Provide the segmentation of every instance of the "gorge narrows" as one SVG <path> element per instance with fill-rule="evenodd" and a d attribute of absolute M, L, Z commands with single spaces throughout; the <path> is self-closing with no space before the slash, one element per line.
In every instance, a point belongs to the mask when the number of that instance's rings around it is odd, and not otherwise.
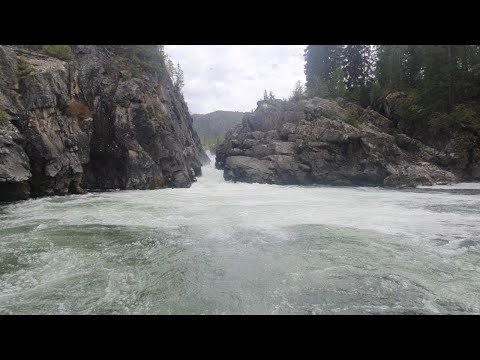
<path fill-rule="evenodd" d="M 299 314 L 304 315 L 363 314 L 480 314 L 480 65 L 480 45 L 198 45 L 0 45 L 0 315 L 47 314 Z"/>

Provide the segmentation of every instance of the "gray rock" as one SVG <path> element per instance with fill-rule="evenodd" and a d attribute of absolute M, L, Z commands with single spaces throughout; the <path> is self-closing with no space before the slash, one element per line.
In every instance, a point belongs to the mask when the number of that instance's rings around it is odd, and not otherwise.
<path fill-rule="evenodd" d="M 455 175 L 439 167 L 445 155 L 397 131 L 391 121 L 371 109 L 364 109 L 343 100 L 339 102 L 318 98 L 314 98 L 294 103 L 276 101 L 260 101 L 255 112 L 245 116 L 243 123 L 228 133 L 225 141 L 217 150 L 217 168 L 224 169 L 224 178 L 238 181 L 283 184 L 322 184 L 401 187 L 406 186 L 431 185 L 440 182 L 456 182 Z M 262 143 L 253 145 L 247 138 L 261 139 Z M 262 138 L 256 135 L 260 131 L 266 132 L 266 136 Z M 246 148 L 238 145 L 246 141 L 250 146 Z M 234 148 L 238 149 L 232 157 L 231 153 Z"/>
<path fill-rule="evenodd" d="M 22 146 L 24 139 L 17 129 L 11 124 L 0 125 L 0 201 L 7 201 L 19 199 L 25 199 L 29 197 L 30 193 L 30 189 L 28 182 L 32 175 L 30 169 L 28 158 Z"/>
<path fill-rule="evenodd" d="M 0 145 L 9 151 L 0 154 L 0 192 L 14 194 L 18 185 L 24 193 L 27 186 L 29 194 L 16 197 L 55 195 L 84 192 L 82 189 L 147 189 L 167 187 L 189 187 L 201 173 L 201 166 L 209 161 L 192 126 L 192 120 L 182 96 L 175 88 L 164 70 L 155 72 L 146 70 L 134 75 L 128 68 L 122 68 L 117 60 L 123 56 L 112 46 L 73 45 L 75 60 L 66 62 L 37 53 L 38 48 L 29 46 L 0 46 L 0 108 L 7 110 L 10 115 L 9 134 L 16 131 L 20 141 L 14 144 L 9 140 L 7 132 L 2 130 L 5 126 L 0 127 Z M 19 74 L 19 63 L 28 65 L 32 70 L 29 74 Z M 84 112 L 71 110 L 79 103 Z"/>
<path fill-rule="evenodd" d="M 224 175 L 225 180 L 241 181 L 251 183 L 273 183 L 274 174 L 272 170 L 272 162 L 244 156 L 232 156 L 227 158 Z"/>
<path fill-rule="evenodd" d="M 310 170 L 309 166 L 298 162 L 294 156 L 280 155 L 271 155 L 264 158 L 273 164 L 269 165 L 269 166 L 274 168 L 276 176 L 276 183 L 281 184 L 293 184 L 291 183 L 309 184 L 311 183 Z"/>
<path fill-rule="evenodd" d="M 247 149 L 244 153 L 246 156 L 253 157 L 260 159 L 261 159 L 269 155 L 271 155 L 275 154 L 275 152 L 274 147 L 270 144 L 258 144 L 249 149 Z"/>
<path fill-rule="evenodd" d="M 285 155 L 291 155 L 295 154 L 296 144 L 292 142 L 291 142 L 272 141 L 273 147 L 273 149 L 276 154 Z"/>
<path fill-rule="evenodd" d="M 271 130 L 266 133 L 266 140 L 269 141 L 276 140 L 280 140 L 280 131 L 278 130 Z"/>
<path fill-rule="evenodd" d="M 447 184 L 456 182 L 456 178 L 452 173 L 440 169 L 433 165 L 426 162 L 421 162 L 416 164 L 398 168 L 395 173 L 389 176 L 384 179 L 384 187 L 415 187 L 419 185 L 430 186 L 436 184 Z"/>
<path fill-rule="evenodd" d="M 393 92 L 382 98 L 374 105 L 374 109 L 390 120 L 395 129 L 397 144 L 402 148 L 407 147 L 418 154 L 421 158 L 433 163 L 456 174 L 458 180 L 465 181 L 480 181 L 480 173 L 478 170 L 480 166 L 480 134 L 474 127 L 466 126 L 461 122 L 455 123 L 456 126 L 450 129 L 446 133 L 432 136 L 432 132 L 427 122 L 419 123 L 414 123 L 406 117 L 407 112 L 402 108 L 404 103 L 407 98 L 405 93 L 401 92 Z M 406 134 L 400 134 L 401 131 Z M 414 137 L 419 140 L 412 139 Z"/>

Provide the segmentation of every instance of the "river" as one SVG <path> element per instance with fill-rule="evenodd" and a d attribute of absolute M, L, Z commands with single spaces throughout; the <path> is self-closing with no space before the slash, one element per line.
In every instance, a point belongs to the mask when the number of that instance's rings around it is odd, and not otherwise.
<path fill-rule="evenodd" d="M 213 163 L 203 168 L 204 175 L 189 189 L 169 189 L 145 191 L 121 191 L 36 199 L 0 205 L 0 314 L 445 314 L 480 314 L 480 184 L 464 184 L 407 190 L 389 190 L 378 188 L 307 187 L 248 184 L 224 182 L 221 171 L 214 169 Z"/>

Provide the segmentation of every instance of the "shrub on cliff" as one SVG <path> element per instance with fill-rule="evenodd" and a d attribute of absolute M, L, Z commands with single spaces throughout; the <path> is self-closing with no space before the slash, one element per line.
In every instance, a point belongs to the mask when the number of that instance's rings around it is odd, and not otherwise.
<path fill-rule="evenodd" d="M 35 68 L 34 68 L 27 62 L 24 59 L 20 58 L 19 58 L 18 62 L 17 71 L 17 75 L 19 78 L 23 78 L 27 76 L 36 72 Z"/>
<path fill-rule="evenodd" d="M 122 58 L 117 60 L 117 64 L 129 71 L 136 77 L 140 75 L 142 71 L 159 71 L 163 69 L 165 57 L 162 46 L 154 45 L 120 45 L 112 47 L 112 50 Z"/>
<path fill-rule="evenodd" d="M 9 120 L 8 121 L 8 116 L 4 110 L 0 108 L 0 125 L 6 124 Z"/>
<path fill-rule="evenodd" d="M 70 46 L 71 45 L 44 45 L 42 48 L 42 53 L 49 56 L 65 61 L 69 61 L 74 59 L 74 54 Z"/>
<path fill-rule="evenodd" d="M 359 128 L 363 123 L 362 119 L 361 121 L 361 116 L 363 112 L 361 109 L 357 108 L 349 108 L 347 111 L 347 117 L 345 118 L 345 122 L 357 128 Z"/>
<path fill-rule="evenodd" d="M 480 131 L 480 105 L 471 105 L 461 104 L 456 106 L 453 112 L 454 116 L 458 123 L 462 126 L 467 127 L 476 131 Z"/>
<path fill-rule="evenodd" d="M 88 107 L 83 103 L 77 100 L 75 100 L 71 103 L 70 103 L 66 112 L 68 116 L 81 120 L 84 120 L 91 117 L 93 115 L 92 114 Z"/>

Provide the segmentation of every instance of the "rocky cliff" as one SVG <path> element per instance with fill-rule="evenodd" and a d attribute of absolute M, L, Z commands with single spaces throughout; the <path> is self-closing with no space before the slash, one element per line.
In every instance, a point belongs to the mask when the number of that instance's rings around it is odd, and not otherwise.
<path fill-rule="evenodd" d="M 404 105 L 407 100 L 406 94 L 400 92 L 393 92 L 378 100 L 374 105 L 375 110 L 390 119 L 399 131 L 449 155 L 447 158 L 448 164 L 442 164 L 457 174 L 462 181 L 480 181 L 480 129 L 476 123 L 468 123 L 465 118 L 463 121 L 456 121 L 441 132 L 432 131 L 428 121 L 413 121 L 405 110 Z"/>
<path fill-rule="evenodd" d="M 334 101 L 317 98 L 295 102 L 276 100 L 259 101 L 255 112 L 244 116 L 242 123 L 226 134 L 226 140 L 217 150 L 216 167 L 224 170 L 224 179 L 237 181 L 276 184 L 320 184 L 400 187 L 455 182 L 458 177 L 447 169 L 451 159 L 448 153 L 436 150 L 400 132 L 392 121 L 372 109 L 365 109 L 342 100 Z"/>
<path fill-rule="evenodd" d="M 40 53 L 40 46 L 0 46 L 0 200 L 24 199 L 32 196 L 61 195 L 81 192 L 85 189 L 151 189 L 167 187 L 188 187 L 201 173 L 201 165 L 209 161 L 192 126 L 192 119 L 181 94 L 173 85 L 161 59 L 152 64 L 145 62 L 134 63 L 116 46 L 72 45 L 74 59 L 66 61 Z"/>

